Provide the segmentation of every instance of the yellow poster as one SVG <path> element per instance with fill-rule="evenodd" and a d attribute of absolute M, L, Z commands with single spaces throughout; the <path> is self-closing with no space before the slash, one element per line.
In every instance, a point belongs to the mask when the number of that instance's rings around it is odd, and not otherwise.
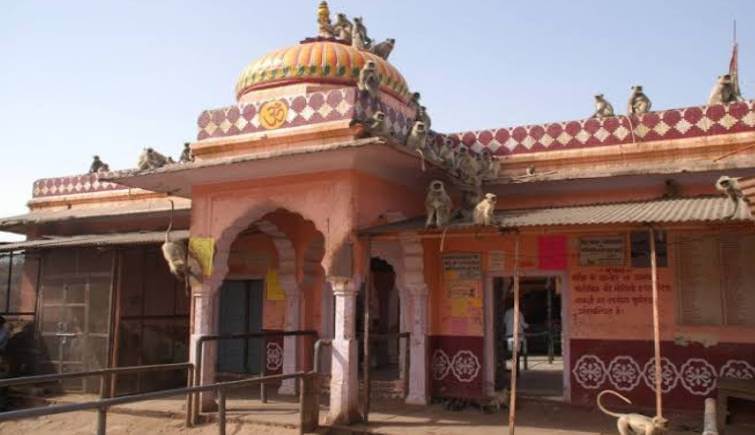
<path fill-rule="evenodd" d="M 456 298 L 451 300 L 452 302 L 452 306 L 451 315 L 454 317 L 467 317 L 467 307 L 468 303 L 466 298 Z"/>
<path fill-rule="evenodd" d="M 266 275 L 265 283 L 266 289 L 266 299 L 272 301 L 278 301 L 285 300 L 285 294 L 279 282 L 278 275 L 278 271 L 275 269 L 269 269 Z"/>
<path fill-rule="evenodd" d="M 210 237 L 191 237 L 189 240 L 189 249 L 192 255 L 198 260 L 203 271 L 204 276 L 209 277 L 212 273 L 214 253 L 214 239 Z"/>

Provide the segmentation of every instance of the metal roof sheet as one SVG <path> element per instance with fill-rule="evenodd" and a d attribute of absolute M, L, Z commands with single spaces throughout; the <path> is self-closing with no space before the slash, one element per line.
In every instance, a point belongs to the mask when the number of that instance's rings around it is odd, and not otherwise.
<path fill-rule="evenodd" d="M 157 205 L 153 203 L 145 204 L 131 204 L 119 206 L 114 206 L 110 205 L 101 207 L 85 208 L 76 208 L 64 210 L 52 211 L 35 211 L 20 215 L 0 218 L 0 230 L 15 230 L 29 225 L 33 225 L 71 220 L 106 218 L 130 215 L 166 214 L 170 212 L 170 207 L 163 205 Z M 175 206 L 176 213 L 184 213 L 191 209 L 191 204 L 184 204 L 180 203 Z"/>
<path fill-rule="evenodd" d="M 164 241 L 165 234 L 162 230 L 157 232 L 139 232 L 123 233 L 101 234 L 66 236 L 59 237 L 0 244 L 0 252 L 37 249 L 89 246 L 102 247 L 109 246 L 128 245 L 160 243 Z M 171 232 L 172 239 L 175 240 L 189 238 L 189 230 L 178 230 Z"/>
<path fill-rule="evenodd" d="M 748 207 L 736 207 L 727 197 L 696 197 L 652 200 L 629 202 L 529 209 L 507 210 L 496 211 L 496 218 L 501 228 L 619 224 L 639 224 L 646 223 L 675 224 L 697 222 L 752 222 L 752 217 Z M 379 234 L 409 231 L 416 231 L 424 229 L 424 218 L 421 217 L 362 230 L 362 234 Z M 448 229 L 461 229 L 475 227 L 470 222 L 452 222 Z"/>

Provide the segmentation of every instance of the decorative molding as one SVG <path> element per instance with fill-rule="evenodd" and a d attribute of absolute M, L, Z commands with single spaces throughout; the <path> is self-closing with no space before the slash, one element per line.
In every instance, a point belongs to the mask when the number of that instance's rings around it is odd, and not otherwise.
<path fill-rule="evenodd" d="M 85 174 L 61 177 L 38 179 L 33 184 L 32 198 L 37 198 L 87 193 L 98 192 L 122 190 L 128 190 L 129 187 L 110 182 L 98 180 L 102 176 L 114 176 L 113 172 L 101 173 Z"/>
<path fill-rule="evenodd" d="M 457 143 L 461 143 L 477 152 L 487 149 L 499 156 L 557 150 L 628 144 L 653 141 L 700 137 L 749 131 L 755 131 L 755 101 L 746 101 L 726 105 L 698 106 L 666 110 L 628 117 L 622 115 L 600 119 L 592 118 L 571 121 L 453 133 L 442 135 L 438 140 L 445 136 Z"/>

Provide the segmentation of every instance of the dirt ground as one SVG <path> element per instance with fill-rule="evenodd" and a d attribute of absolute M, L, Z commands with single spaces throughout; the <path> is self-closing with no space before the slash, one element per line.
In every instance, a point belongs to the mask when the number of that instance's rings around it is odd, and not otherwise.
<path fill-rule="evenodd" d="M 332 434 L 365 433 L 393 434 L 472 435 L 497 435 L 506 433 L 508 410 L 487 414 L 473 406 L 461 411 L 448 411 L 440 403 L 427 406 L 410 406 L 395 400 L 375 400 L 373 404 L 369 425 L 360 424 L 348 427 L 348 431 L 336 430 Z M 596 410 L 571 406 L 567 404 L 539 399 L 521 399 L 517 414 L 517 435 L 549 434 L 580 435 L 587 434 L 616 434 L 615 421 Z M 108 434 L 182 434 L 201 435 L 218 433 L 217 423 L 210 422 L 191 429 L 184 428 L 183 400 L 177 398 L 137 403 L 130 406 L 120 406 L 108 413 Z M 297 434 L 298 403 L 288 398 L 274 397 L 265 404 L 240 394 L 228 401 L 227 434 Z M 0 434 L 79 435 L 94 433 L 96 417 L 95 412 L 78 412 L 19 421 L 0 423 Z M 672 435 L 685 435 L 700 434 L 702 430 L 701 415 L 671 415 Z M 726 435 L 755 434 L 754 426 L 740 428 L 729 428 Z M 84 397 L 68 396 L 66 402 L 86 401 Z M 324 406 L 321 410 L 322 419 L 328 412 Z"/>

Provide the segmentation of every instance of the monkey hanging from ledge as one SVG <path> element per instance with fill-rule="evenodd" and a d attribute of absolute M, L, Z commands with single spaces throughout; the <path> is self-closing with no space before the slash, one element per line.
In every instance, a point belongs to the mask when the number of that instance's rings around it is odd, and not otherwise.
<path fill-rule="evenodd" d="M 190 251 L 187 240 L 171 240 L 171 233 L 174 221 L 174 201 L 169 199 L 171 206 L 170 219 L 168 227 L 165 234 L 165 240 L 161 248 L 163 256 L 167 263 L 172 274 L 177 278 L 183 280 L 187 293 L 189 293 L 191 286 L 202 282 L 203 272 L 200 263 Z"/>

